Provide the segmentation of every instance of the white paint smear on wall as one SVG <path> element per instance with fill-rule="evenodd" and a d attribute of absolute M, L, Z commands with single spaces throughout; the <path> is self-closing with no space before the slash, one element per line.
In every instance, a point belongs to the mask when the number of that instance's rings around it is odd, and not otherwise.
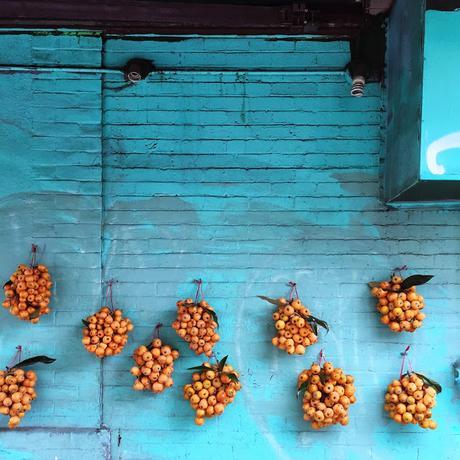
<path fill-rule="evenodd" d="M 426 154 L 427 165 L 430 172 L 435 175 L 444 175 L 446 172 L 444 166 L 439 164 L 437 160 L 438 155 L 442 152 L 447 150 L 456 148 L 460 148 L 460 131 L 458 131 L 444 136 L 433 142 L 429 145 L 427 149 Z"/>

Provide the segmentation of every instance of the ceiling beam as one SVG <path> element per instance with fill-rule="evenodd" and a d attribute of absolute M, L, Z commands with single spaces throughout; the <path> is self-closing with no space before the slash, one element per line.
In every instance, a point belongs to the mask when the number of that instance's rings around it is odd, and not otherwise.
<path fill-rule="evenodd" d="M 460 8 L 460 0 L 427 0 L 426 5 L 427 10 L 431 10 L 452 11 L 459 10 Z"/>
<path fill-rule="evenodd" d="M 364 4 L 366 13 L 372 15 L 384 14 L 388 12 L 391 8 L 392 7 L 395 0 L 365 0 Z"/>
<path fill-rule="evenodd" d="M 0 0 L 0 27 L 31 28 L 68 28 L 98 30 L 108 33 L 127 34 L 134 33 L 199 34 L 313 34 L 344 38 L 349 38 L 357 34 L 364 20 L 363 7 L 358 3 L 326 2 L 322 4 L 317 2 L 293 2 L 235 3 L 178 2 L 172 1 L 120 0 Z"/>

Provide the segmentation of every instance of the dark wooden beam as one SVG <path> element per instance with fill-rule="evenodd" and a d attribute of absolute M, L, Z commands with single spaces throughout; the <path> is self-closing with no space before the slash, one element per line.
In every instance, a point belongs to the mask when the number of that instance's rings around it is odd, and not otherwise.
<path fill-rule="evenodd" d="M 435 10 L 448 11 L 452 11 L 460 9 L 460 0 L 427 0 L 426 5 L 427 10 Z"/>
<path fill-rule="evenodd" d="M 386 14 L 391 8 L 392 7 L 395 0 L 365 0 L 365 9 L 366 13 L 371 15 Z"/>
<path fill-rule="evenodd" d="M 203 34 L 310 34 L 327 35 L 333 37 L 348 38 L 357 35 L 363 22 L 363 7 L 358 3 L 341 0 L 323 2 L 269 2 L 245 3 L 189 2 L 134 0 L 59 0 L 0 0 L 0 27 L 33 28 L 69 28 L 99 30 L 108 33 L 126 34 L 130 33 Z"/>

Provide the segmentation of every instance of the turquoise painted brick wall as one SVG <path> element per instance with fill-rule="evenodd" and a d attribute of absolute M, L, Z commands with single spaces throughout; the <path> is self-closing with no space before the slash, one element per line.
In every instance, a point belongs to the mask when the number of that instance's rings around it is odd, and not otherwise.
<path fill-rule="evenodd" d="M 32 73 L 0 75 L 2 143 L 0 149 L 4 178 L 1 196 L 2 271 L 4 278 L 27 256 L 30 242 L 47 245 L 43 258 L 56 277 L 54 312 L 34 327 L 18 321 L 3 311 L 0 356 L 5 364 L 19 342 L 31 353 L 46 353 L 59 358 L 54 365 L 39 370 L 39 397 L 19 430 L 12 432 L 0 427 L 0 459 L 195 459 L 214 456 L 234 460 L 260 458 L 290 460 L 319 456 L 328 460 L 401 460 L 456 459 L 460 443 L 459 389 L 455 386 L 451 366 L 458 357 L 460 213 L 453 209 L 387 209 L 380 200 L 379 176 L 384 135 L 385 99 L 378 85 L 369 85 L 365 99 L 352 99 L 342 69 L 349 59 L 348 43 L 254 37 L 125 38 L 12 33 L 0 36 L 0 63 L 28 65 L 120 66 L 133 57 L 153 58 L 158 67 L 187 70 L 199 67 L 203 72 L 156 73 L 138 85 L 127 88 L 119 75 Z M 133 393 L 130 355 L 136 346 L 147 341 L 157 320 L 170 325 L 175 315 L 175 300 L 193 295 L 192 278 L 203 277 L 206 296 L 219 312 L 222 339 L 216 350 L 220 356 L 227 354 L 241 372 L 244 388 L 223 416 L 200 427 L 193 425 L 193 414 L 180 389 L 191 374 L 185 369 L 200 362 L 167 326 L 163 337 L 180 348 L 183 358 L 176 364 L 175 387 L 160 396 Z M 313 433 L 303 421 L 294 388 L 298 372 L 311 364 L 322 346 L 330 359 L 357 377 L 358 401 L 352 408 L 350 426 Z M 428 320 L 415 335 L 394 335 L 379 323 L 366 286 L 367 280 L 384 278 L 393 267 L 407 263 L 411 271 L 435 274 L 432 284 L 421 289 L 427 300 Z M 410 342 L 414 367 L 440 381 L 445 386 L 435 413 L 440 426 L 436 432 L 394 425 L 382 413 L 384 387 L 399 372 L 399 351 Z M 331 325 L 331 332 L 302 357 L 287 356 L 271 346 L 271 308 L 256 298 L 256 294 L 286 295 L 289 279 L 296 279 L 303 300 Z M 80 318 L 97 309 L 101 294 L 100 280 L 118 278 L 114 299 L 134 321 L 135 330 L 124 353 L 101 364 L 80 346 Z"/>

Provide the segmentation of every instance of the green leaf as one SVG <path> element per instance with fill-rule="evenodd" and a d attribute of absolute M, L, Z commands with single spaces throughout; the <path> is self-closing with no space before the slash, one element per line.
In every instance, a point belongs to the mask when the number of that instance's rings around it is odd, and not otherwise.
<path fill-rule="evenodd" d="M 228 357 L 228 355 L 218 362 L 218 372 L 222 372 L 227 361 Z"/>
<path fill-rule="evenodd" d="M 434 275 L 413 275 L 401 281 L 400 288 L 402 290 L 406 290 L 413 286 L 421 285 L 426 283 L 432 279 Z"/>
<path fill-rule="evenodd" d="M 329 332 L 329 327 L 327 322 L 317 318 L 311 315 L 309 315 L 306 319 L 312 327 L 312 329 L 314 324 L 315 326 L 316 332 L 315 333 L 317 336 L 317 328 L 316 326 L 319 326 L 325 329 L 326 329 L 327 332 Z"/>
<path fill-rule="evenodd" d="M 229 377 L 234 383 L 238 383 L 239 381 L 239 380 L 236 374 L 229 372 L 225 372 L 221 374 Z"/>
<path fill-rule="evenodd" d="M 320 380 L 322 384 L 325 384 L 328 380 L 329 379 L 328 375 L 321 371 L 319 374 Z"/>
<path fill-rule="evenodd" d="M 318 327 L 316 323 L 314 322 L 309 322 L 309 324 L 313 332 L 317 337 L 318 335 Z"/>
<path fill-rule="evenodd" d="M 414 373 L 420 378 L 421 378 L 426 385 L 433 388 L 436 392 L 436 393 L 440 393 L 442 392 L 442 388 L 440 384 L 433 380 L 423 375 L 424 374 Z"/>
<path fill-rule="evenodd" d="M 210 314 L 213 319 L 214 322 L 216 322 L 218 328 L 219 326 L 219 324 L 217 315 L 215 311 L 204 307 L 204 310 L 208 313 Z"/>
<path fill-rule="evenodd" d="M 31 319 L 32 319 L 36 318 L 40 316 L 40 309 L 38 306 L 33 313 L 28 317 Z"/>
<path fill-rule="evenodd" d="M 257 297 L 274 305 L 279 305 L 279 303 L 277 299 L 274 299 L 269 297 L 258 295 Z"/>
<path fill-rule="evenodd" d="M 29 358 L 18 363 L 9 369 L 10 370 L 30 366 L 37 363 L 50 364 L 56 361 L 54 358 L 50 358 L 46 356 L 42 355 L 38 356 L 37 356 Z"/>
<path fill-rule="evenodd" d="M 199 366 L 191 367 L 186 370 L 191 370 L 201 372 L 206 372 L 210 370 L 212 370 L 212 368 L 207 366 L 201 365 Z"/>
<path fill-rule="evenodd" d="M 309 378 L 299 386 L 297 392 L 297 399 L 299 398 L 300 394 L 305 392 L 308 387 L 310 383 L 310 378 Z"/>
<path fill-rule="evenodd" d="M 82 323 L 87 327 L 89 327 L 89 323 L 90 324 L 87 320 L 82 319 Z"/>
<path fill-rule="evenodd" d="M 380 286 L 380 282 L 374 281 L 372 281 L 367 283 L 370 288 L 378 287 Z"/>
<path fill-rule="evenodd" d="M 7 286 L 11 286 L 13 284 L 11 280 L 8 280 L 8 281 L 4 283 L 3 287 L 5 288 Z"/>

